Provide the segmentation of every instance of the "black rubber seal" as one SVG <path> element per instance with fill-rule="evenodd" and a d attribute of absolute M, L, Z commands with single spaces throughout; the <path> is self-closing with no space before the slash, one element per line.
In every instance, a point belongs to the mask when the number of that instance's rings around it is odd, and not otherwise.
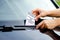
<path fill-rule="evenodd" d="M 59 8 L 57 4 L 52 0 L 51 1 L 57 9 L 58 8 Z"/>

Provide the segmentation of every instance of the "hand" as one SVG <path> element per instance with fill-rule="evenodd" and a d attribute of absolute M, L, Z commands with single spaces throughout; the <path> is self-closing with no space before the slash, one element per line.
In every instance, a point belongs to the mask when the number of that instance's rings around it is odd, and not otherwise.
<path fill-rule="evenodd" d="M 58 24 L 56 20 L 43 20 L 43 21 L 39 23 L 36 27 L 36 29 L 41 28 L 41 29 L 45 28 L 49 29 L 53 29 L 58 26 Z"/>
<path fill-rule="evenodd" d="M 46 16 L 50 13 L 49 12 L 42 9 L 37 8 L 37 9 L 32 10 L 32 13 L 35 15 L 35 19 L 38 20 L 38 18 Z"/>

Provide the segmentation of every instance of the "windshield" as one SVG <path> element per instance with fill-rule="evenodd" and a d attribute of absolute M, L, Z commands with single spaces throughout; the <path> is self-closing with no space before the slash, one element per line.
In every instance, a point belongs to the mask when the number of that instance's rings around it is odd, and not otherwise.
<path fill-rule="evenodd" d="M 26 17 L 29 11 L 30 11 L 35 8 L 40 8 L 51 9 L 47 7 L 42 3 L 46 3 L 42 0 L 41 1 L 41 2 L 38 0 L 39 1 L 35 0 L 30 1 L 32 0 L 0 0 L 0 20 L 19 20 L 26 19 Z M 47 2 L 46 5 L 48 5 Z M 41 5 L 40 6 L 40 4 L 41 4 Z M 44 8 L 44 6 L 45 6 L 45 7 Z"/>
<path fill-rule="evenodd" d="M 33 9 L 35 9 L 35 8 L 42 8 L 47 10 L 52 10 L 52 9 L 55 9 L 54 5 L 51 2 L 50 0 L 0 0 L 0 25 L 4 25 L 5 24 L 9 26 L 9 25 L 15 25 L 14 23 L 16 23 L 16 25 L 24 25 L 24 21 L 23 20 L 25 20 L 28 14 L 28 12 L 32 11 Z M 48 39 L 48 40 L 52 40 L 52 38 L 45 34 L 42 33 L 37 30 L 27 30 L 27 31 L 12 31 L 12 32 L 0 32 L 0 40 L 47 40 Z M 19 20 L 22 20 L 22 21 L 19 22 Z M 16 20 L 18 20 L 16 21 Z M 18 21 L 18 22 L 17 22 Z M 27 23 L 28 24 L 28 23 Z"/>
<path fill-rule="evenodd" d="M 25 2 L 21 0 L 0 0 L 0 20 L 16 20 L 25 19 L 25 18 L 27 14 L 25 10 L 28 9 L 29 8 L 25 7 Z M 25 14 L 25 15 L 24 16 L 24 14 Z M 25 8 L 26 8 L 26 9 L 25 9 Z"/>

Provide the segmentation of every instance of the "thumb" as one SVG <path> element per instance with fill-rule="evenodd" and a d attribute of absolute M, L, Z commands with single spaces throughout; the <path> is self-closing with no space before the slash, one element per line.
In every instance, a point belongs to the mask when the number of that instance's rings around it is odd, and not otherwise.
<path fill-rule="evenodd" d="M 35 17 L 35 20 L 38 21 L 38 19 L 42 16 L 39 15 Z"/>

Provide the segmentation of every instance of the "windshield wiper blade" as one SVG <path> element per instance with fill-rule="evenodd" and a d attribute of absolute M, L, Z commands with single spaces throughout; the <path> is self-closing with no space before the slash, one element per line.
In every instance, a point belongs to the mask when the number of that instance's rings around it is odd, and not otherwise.
<path fill-rule="evenodd" d="M 35 28 L 35 26 L 33 25 L 29 26 L 29 25 L 24 26 L 26 25 L 20 25 L 22 26 L 17 26 L 11 27 L 13 26 L 10 27 L 0 26 L 0 31 L 5 32 L 9 32 L 15 30 L 30 30 L 30 29 L 34 30 Z"/>

